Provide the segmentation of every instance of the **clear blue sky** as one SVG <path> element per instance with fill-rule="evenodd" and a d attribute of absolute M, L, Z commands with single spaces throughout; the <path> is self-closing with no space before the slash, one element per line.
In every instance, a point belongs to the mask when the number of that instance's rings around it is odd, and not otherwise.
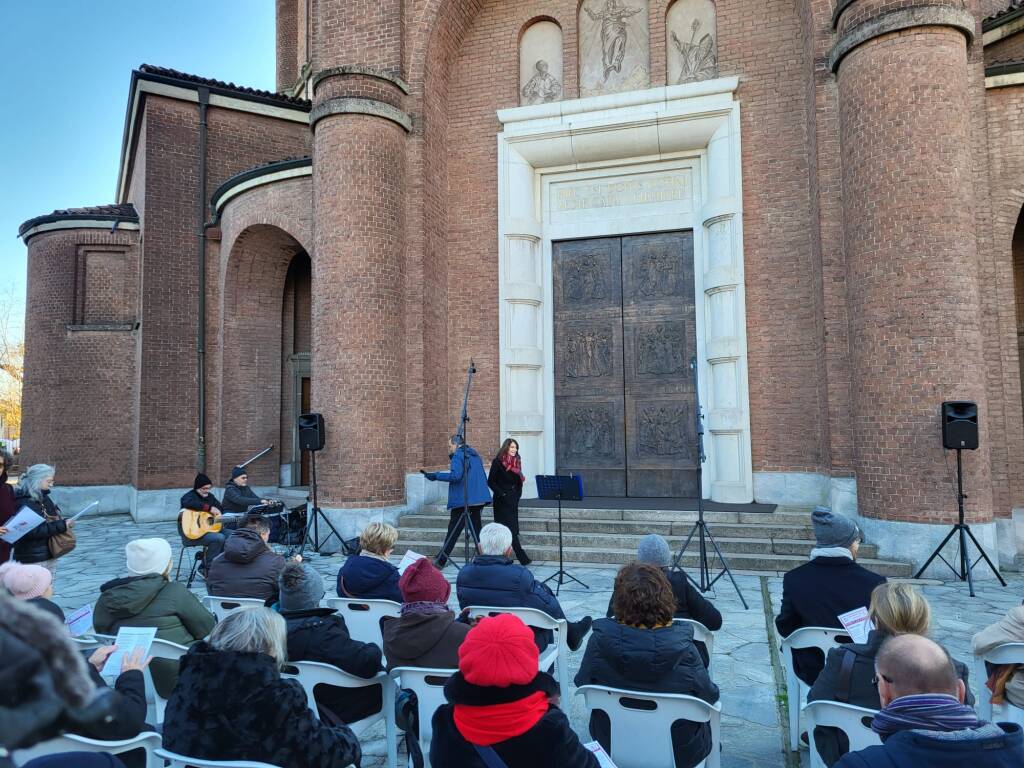
<path fill-rule="evenodd" d="M 23 304 L 25 290 L 26 248 L 15 232 L 23 220 L 61 208 L 113 203 L 130 73 L 143 62 L 273 91 L 275 75 L 274 0 L 0 0 L 0 298 L 11 288 Z"/>

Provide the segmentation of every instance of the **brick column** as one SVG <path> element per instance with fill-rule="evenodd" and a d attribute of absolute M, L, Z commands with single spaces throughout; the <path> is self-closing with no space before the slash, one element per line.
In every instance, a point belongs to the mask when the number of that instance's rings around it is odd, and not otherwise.
<path fill-rule="evenodd" d="M 298 76 L 298 46 L 300 31 L 298 27 L 298 0 L 276 0 L 276 91 L 281 92 L 289 91 L 295 84 Z"/>
<path fill-rule="evenodd" d="M 965 453 L 965 483 L 973 522 L 992 518 L 992 494 L 984 423 L 987 416 L 971 166 L 967 48 L 975 23 L 958 0 L 840 0 L 836 14 L 837 40 L 830 57 L 838 79 L 846 256 L 847 260 L 856 481 L 860 513 L 868 518 L 949 524 L 957 510 L 949 473 L 955 462 L 941 447 L 939 408 L 943 399 L 977 400 L 982 417 L 982 450 Z M 909 540 L 918 534 L 904 529 L 901 552 L 911 560 L 920 556 Z M 928 534 L 918 548 L 935 546 Z"/>

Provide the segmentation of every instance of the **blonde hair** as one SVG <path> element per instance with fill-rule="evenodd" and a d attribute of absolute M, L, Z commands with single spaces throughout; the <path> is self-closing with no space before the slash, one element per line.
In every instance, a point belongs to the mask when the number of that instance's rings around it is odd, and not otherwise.
<path fill-rule="evenodd" d="M 372 522 L 364 528 L 359 537 L 361 549 L 371 553 L 383 556 L 390 550 L 394 548 L 398 538 L 398 531 L 391 525 L 381 522 Z"/>
<path fill-rule="evenodd" d="M 238 610 L 229 614 L 216 625 L 209 638 L 210 645 L 216 650 L 266 654 L 273 658 L 279 668 L 287 662 L 287 626 L 283 616 L 268 608 L 260 607 L 244 610 Z"/>
<path fill-rule="evenodd" d="M 930 624 L 930 605 L 920 592 L 911 584 L 903 582 L 888 582 L 879 585 L 872 591 L 869 610 L 870 617 L 876 629 L 884 634 L 891 635 L 910 634 L 927 635 Z"/>

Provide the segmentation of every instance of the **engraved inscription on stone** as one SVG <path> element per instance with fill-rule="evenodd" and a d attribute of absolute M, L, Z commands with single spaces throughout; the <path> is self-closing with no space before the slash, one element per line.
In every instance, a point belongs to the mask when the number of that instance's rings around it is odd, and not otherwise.
<path fill-rule="evenodd" d="M 579 14 L 579 47 L 580 93 L 582 97 L 647 88 L 650 84 L 650 42 L 648 12 L 648 0 L 583 0 Z"/>
<path fill-rule="evenodd" d="M 676 295 L 680 274 L 681 264 L 676 254 L 662 250 L 656 250 L 641 254 L 632 264 L 633 278 L 636 293 L 644 297 L 664 297 Z"/>
<path fill-rule="evenodd" d="M 606 329 L 598 330 L 590 328 L 568 333 L 565 340 L 565 369 L 567 378 L 584 378 L 608 376 L 612 374 L 612 333 Z"/>
<path fill-rule="evenodd" d="M 562 29 L 552 21 L 542 20 L 531 25 L 524 33 L 520 42 L 520 104 L 529 105 L 557 101 L 562 97 Z"/>
<path fill-rule="evenodd" d="M 641 455 L 674 456 L 684 455 L 689 457 L 691 440 L 689 435 L 688 420 L 692 415 L 685 407 L 673 404 L 638 403 L 637 408 L 638 425 L 637 440 L 637 453 Z"/>
<path fill-rule="evenodd" d="M 653 204 L 690 199 L 690 175 L 688 171 L 678 171 L 670 174 L 637 176 L 610 180 L 578 182 L 565 182 L 554 186 L 551 197 L 553 211 L 558 212 L 635 205 Z"/>
<path fill-rule="evenodd" d="M 636 370 L 638 375 L 668 375 L 680 373 L 685 370 L 683 328 L 677 324 L 660 323 L 642 325 L 637 329 L 636 346 Z"/>
<path fill-rule="evenodd" d="M 568 303 L 576 303 L 592 299 L 604 299 L 607 294 L 607 287 L 604 275 L 605 260 L 596 255 L 588 254 L 568 259 L 563 275 L 562 298 Z"/>
<path fill-rule="evenodd" d="M 613 457 L 615 453 L 615 444 L 612 433 L 614 421 L 610 406 L 586 406 L 573 408 L 566 416 L 567 445 L 569 454 L 580 457 Z"/>
<path fill-rule="evenodd" d="M 717 37 L 715 7 L 712 0 L 677 0 L 670 9 L 666 19 L 668 62 L 668 83 L 679 84 L 711 79 L 718 76 L 717 51 Z"/>

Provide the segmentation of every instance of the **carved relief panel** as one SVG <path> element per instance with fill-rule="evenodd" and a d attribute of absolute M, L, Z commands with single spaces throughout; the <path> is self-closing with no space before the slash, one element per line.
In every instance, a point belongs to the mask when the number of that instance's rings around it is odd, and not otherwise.
<path fill-rule="evenodd" d="M 648 0 L 583 0 L 578 16 L 580 96 L 584 97 L 646 88 L 650 86 L 650 44 Z"/>
<path fill-rule="evenodd" d="M 666 18 L 667 80 L 669 85 L 694 82 L 718 77 L 716 13 L 713 0 L 677 0 L 670 8 Z"/>
<path fill-rule="evenodd" d="M 542 20 L 530 25 L 523 34 L 520 43 L 520 105 L 529 105 L 557 101 L 563 98 L 562 33 L 561 28 L 554 21 Z"/>

